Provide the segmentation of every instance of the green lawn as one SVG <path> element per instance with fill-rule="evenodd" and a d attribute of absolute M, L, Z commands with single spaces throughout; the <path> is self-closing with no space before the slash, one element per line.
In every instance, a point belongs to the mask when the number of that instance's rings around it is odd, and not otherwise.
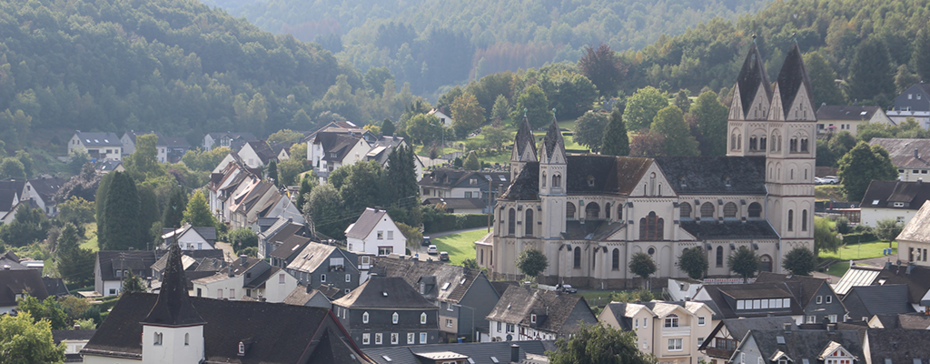
<path fill-rule="evenodd" d="M 86 235 L 90 237 L 90 238 L 80 244 L 80 248 L 91 250 L 93 252 L 97 252 L 99 249 L 97 240 L 96 227 L 96 223 L 90 223 L 85 225 Z"/>
<path fill-rule="evenodd" d="M 886 242 L 873 242 L 867 243 L 846 245 L 840 248 L 836 253 L 830 252 L 822 252 L 818 255 L 823 258 L 832 258 L 842 260 L 853 260 L 883 257 L 882 249 L 888 248 L 889 244 Z M 892 255 L 897 254 L 897 242 L 892 242 Z"/>
<path fill-rule="evenodd" d="M 841 277 L 845 274 L 848 269 L 849 269 L 850 265 L 848 261 L 844 262 L 838 262 L 834 264 L 829 267 L 826 273 L 834 276 Z"/>
<path fill-rule="evenodd" d="M 450 263 L 456 265 L 461 265 L 465 259 L 476 259 L 476 254 L 474 244 L 475 241 L 479 240 L 487 234 L 487 229 L 481 229 L 464 233 L 448 235 L 431 239 L 433 244 L 437 246 L 438 250 L 448 252 L 450 257 Z"/>

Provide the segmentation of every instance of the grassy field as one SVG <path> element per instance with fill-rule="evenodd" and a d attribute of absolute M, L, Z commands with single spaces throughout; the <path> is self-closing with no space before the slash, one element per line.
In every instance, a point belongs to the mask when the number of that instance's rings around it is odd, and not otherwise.
<path fill-rule="evenodd" d="M 831 201 L 845 202 L 847 197 L 841 192 L 842 185 L 819 185 L 815 187 L 815 200 L 820 201 Z"/>
<path fill-rule="evenodd" d="M 841 247 L 836 253 L 828 252 L 821 252 L 819 257 L 826 258 L 832 258 L 842 260 L 853 260 L 883 257 L 882 250 L 889 247 L 888 242 L 870 242 L 872 243 L 867 243 L 848 245 Z M 897 242 L 892 242 L 892 255 L 897 254 Z"/>
<path fill-rule="evenodd" d="M 449 253 L 450 259 L 450 263 L 456 265 L 461 265 L 465 259 L 476 259 L 476 253 L 473 243 L 487 234 L 487 229 L 480 229 L 474 231 L 448 235 L 440 237 L 432 238 L 432 242 L 436 245 L 439 251 L 445 251 Z"/>
<path fill-rule="evenodd" d="M 849 269 L 850 265 L 848 261 L 844 262 L 839 262 L 832 265 L 828 268 L 826 273 L 835 276 L 842 277 L 848 269 Z"/>
<path fill-rule="evenodd" d="M 89 238 L 84 242 L 80 244 L 80 248 L 87 249 L 96 252 L 99 250 L 97 239 L 96 230 L 96 223 L 90 223 L 85 226 L 86 234 Z"/>

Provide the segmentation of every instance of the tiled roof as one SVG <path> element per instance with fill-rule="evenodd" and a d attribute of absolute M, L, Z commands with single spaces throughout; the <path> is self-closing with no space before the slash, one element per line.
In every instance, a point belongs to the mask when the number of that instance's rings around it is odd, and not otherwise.
<path fill-rule="evenodd" d="M 868 145 L 879 145 L 888 151 L 892 163 L 895 167 L 904 169 L 917 168 L 925 169 L 930 167 L 930 139 L 915 139 L 893 138 L 872 138 Z"/>
<path fill-rule="evenodd" d="M 660 157 L 655 159 L 668 180 L 671 188 L 678 194 L 714 194 L 718 195 L 739 194 L 765 194 L 765 157 Z"/>
<path fill-rule="evenodd" d="M 821 329 L 817 330 L 810 329 L 791 330 L 789 334 L 782 330 L 751 330 L 750 334 L 763 355 L 770 361 L 778 351 L 785 354 L 796 363 L 808 362 L 814 364 L 823 362 L 823 354 L 828 347 L 836 348 L 834 343 L 839 344 L 862 362 L 863 354 L 863 347 L 859 332 L 854 330 L 836 330 L 832 332 Z M 779 342 L 783 340 L 784 344 Z"/>
<path fill-rule="evenodd" d="M 421 281 L 430 280 L 433 284 L 433 288 L 425 287 L 428 291 L 423 294 L 427 297 L 441 301 L 458 303 L 471 288 L 474 282 L 483 274 L 480 270 L 446 264 L 439 262 L 425 262 L 412 259 L 403 259 L 391 257 L 380 257 L 374 263 L 377 268 L 384 269 L 384 275 L 390 277 L 402 277 L 411 287 L 419 287 Z"/>
<path fill-rule="evenodd" d="M 882 109 L 878 106 L 843 105 L 822 105 L 817 110 L 816 115 L 818 120 L 857 120 L 855 121 L 869 120 L 873 117 L 875 113 Z"/>
<path fill-rule="evenodd" d="M 589 308 L 580 295 L 562 294 L 555 291 L 541 290 L 515 286 L 511 286 L 505 292 L 487 317 L 488 321 L 497 321 L 526 326 L 531 326 L 531 314 L 537 314 L 536 329 L 561 334 L 570 334 L 580 324 L 576 322 L 569 322 L 570 316 L 579 304 Z M 597 323 L 592 312 L 591 317 Z"/>
<path fill-rule="evenodd" d="M 37 269 L 11 270 L 4 270 L 0 269 L 0 307 L 17 306 L 16 296 L 24 293 L 24 291 L 28 291 L 28 294 L 43 301 L 48 295 L 46 288 L 41 276 L 41 271 Z"/>
<path fill-rule="evenodd" d="M 778 236 L 768 222 L 763 220 L 751 220 L 746 222 L 738 221 L 725 221 L 721 222 L 711 221 L 707 222 L 687 221 L 680 221 L 681 227 L 700 240 L 705 239 L 726 238 L 730 239 L 743 238 L 768 239 L 777 239 Z"/>
<path fill-rule="evenodd" d="M 860 207 L 889 209 L 910 210 L 918 210 L 930 197 L 930 183 L 897 181 L 882 181 L 872 180 L 861 201 Z"/>
<path fill-rule="evenodd" d="M 347 238 L 365 239 L 369 236 L 378 223 L 388 216 L 386 210 L 375 209 L 371 208 L 366 208 L 364 212 L 359 217 L 347 230 L 345 234 Z"/>
<path fill-rule="evenodd" d="M 123 147 L 120 139 L 116 134 L 108 132 L 85 132 L 77 131 L 76 134 L 84 146 L 101 147 L 113 146 L 114 147 Z"/>
<path fill-rule="evenodd" d="M 764 66 L 764 62 L 760 54 L 755 41 L 753 41 L 739 74 L 738 75 L 737 84 L 739 88 L 741 103 L 744 117 L 748 115 L 752 103 L 761 84 L 764 92 L 766 93 L 765 98 L 770 99 L 772 94 L 771 85 L 768 79 Z"/>
<path fill-rule="evenodd" d="M 867 332 L 867 338 L 869 345 L 870 362 L 882 364 L 916 364 L 918 358 L 923 362 L 930 360 L 930 341 L 930 330 L 911 330 L 899 328 L 897 329 L 869 329 Z"/>
<path fill-rule="evenodd" d="M 120 280 L 123 278 L 115 276 L 114 269 L 129 269 L 138 274 L 146 271 L 164 254 L 153 251 L 97 251 L 97 259 L 101 267 L 102 279 L 106 281 Z"/>
<path fill-rule="evenodd" d="M 450 209 L 454 210 L 459 209 L 484 209 L 488 207 L 488 201 L 478 198 L 426 198 L 423 203 L 425 205 L 429 205 L 444 204 L 446 209 Z"/>
<path fill-rule="evenodd" d="M 436 310 L 436 306 L 430 303 L 423 297 L 401 277 L 388 277 L 372 276 L 364 283 L 343 297 L 333 301 L 333 305 L 353 309 L 429 309 Z"/>
<path fill-rule="evenodd" d="M 904 313 L 915 312 L 912 307 L 907 301 L 908 289 L 906 285 L 896 284 L 885 284 L 887 285 L 869 286 L 861 286 L 853 287 L 843 299 L 843 303 L 847 307 L 849 316 L 852 320 L 857 321 L 863 317 L 870 318 L 875 315 Z"/>
<path fill-rule="evenodd" d="M 884 280 L 884 284 L 906 284 L 908 287 L 908 303 L 915 304 L 921 303 L 923 297 L 930 289 L 930 268 L 915 265 L 909 266 L 888 264 L 879 274 L 878 281 Z"/>
<path fill-rule="evenodd" d="M 930 203 L 927 201 L 923 201 L 918 211 L 905 226 L 895 240 L 902 240 L 920 242 L 930 242 L 930 239 L 927 235 L 927 228 L 930 223 Z"/>

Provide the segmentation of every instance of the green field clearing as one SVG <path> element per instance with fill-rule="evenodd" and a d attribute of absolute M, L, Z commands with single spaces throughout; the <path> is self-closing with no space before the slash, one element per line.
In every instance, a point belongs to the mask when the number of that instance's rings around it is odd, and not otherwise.
<path fill-rule="evenodd" d="M 80 248 L 87 249 L 93 252 L 98 252 L 99 248 L 97 240 L 96 227 L 96 223 L 89 223 L 85 225 L 86 235 L 90 238 L 80 244 Z"/>
<path fill-rule="evenodd" d="M 433 244 L 437 246 L 438 250 L 448 252 L 450 257 L 450 263 L 456 265 L 461 265 L 465 259 L 476 259 L 476 254 L 474 246 L 474 242 L 484 237 L 487 233 L 486 228 L 473 231 L 448 235 L 431 239 Z"/>
<path fill-rule="evenodd" d="M 850 266 L 849 261 L 845 262 L 839 262 L 834 264 L 829 267 L 826 273 L 834 276 L 841 277 L 846 273 Z"/>
<path fill-rule="evenodd" d="M 832 258 L 842 260 L 853 260 L 875 258 L 884 256 L 882 250 L 889 247 L 888 242 L 871 242 L 869 243 L 855 244 L 845 245 L 839 249 L 836 253 L 830 252 L 822 252 L 818 255 L 822 258 Z M 892 255 L 897 254 L 897 242 L 892 242 Z"/>

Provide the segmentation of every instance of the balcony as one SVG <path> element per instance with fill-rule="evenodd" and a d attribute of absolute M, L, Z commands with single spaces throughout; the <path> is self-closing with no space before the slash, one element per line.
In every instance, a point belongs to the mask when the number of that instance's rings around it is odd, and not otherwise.
<path fill-rule="evenodd" d="M 691 326 L 680 326 L 678 327 L 662 327 L 662 337 L 690 337 L 691 333 Z"/>
<path fill-rule="evenodd" d="M 704 351 L 706 355 L 714 358 L 723 359 L 729 359 L 732 355 L 734 351 L 732 350 L 719 349 L 715 347 L 707 347 Z"/>

